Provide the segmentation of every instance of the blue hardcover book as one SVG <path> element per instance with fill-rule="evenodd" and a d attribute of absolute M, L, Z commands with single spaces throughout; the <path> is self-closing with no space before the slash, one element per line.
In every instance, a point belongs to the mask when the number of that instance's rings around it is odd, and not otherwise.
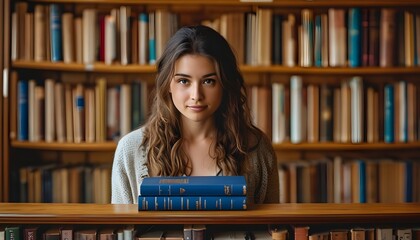
<path fill-rule="evenodd" d="M 348 42 L 349 66 L 352 67 L 357 67 L 361 65 L 361 12 L 360 8 L 351 8 L 349 9 L 348 22 L 349 26 L 348 33 Z"/>
<path fill-rule="evenodd" d="M 322 67 L 322 58 L 321 54 L 322 50 L 322 40 L 323 42 L 322 35 L 321 20 L 321 16 L 319 15 L 318 14 L 315 18 L 315 35 L 314 54 L 314 58 L 315 66 L 318 67 Z"/>
<path fill-rule="evenodd" d="M 19 80 L 18 83 L 18 114 L 18 140 L 23 141 L 27 141 L 28 139 L 28 121 L 29 123 L 28 116 L 28 81 L 26 80 Z"/>
<path fill-rule="evenodd" d="M 413 202 L 413 163 L 410 161 L 406 161 L 405 164 L 405 185 L 404 183 L 405 189 L 405 202 Z"/>
<path fill-rule="evenodd" d="M 394 88 L 392 84 L 388 84 L 385 86 L 384 93 L 384 141 L 387 143 L 393 143 L 394 141 Z"/>
<path fill-rule="evenodd" d="M 138 203 L 138 211 L 149 210 L 181 210 L 185 211 L 192 210 L 247 210 L 247 203 L 246 196 L 139 196 Z"/>
<path fill-rule="evenodd" d="M 359 188 L 360 192 L 359 191 L 360 200 L 359 198 L 360 203 L 366 203 L 366 168 L 365 163 L 363 160 L 359 160 L 358 162 L 359 168 L 359 184 L 360 184 Z"/>
<path fill-rule="evenodd" d="M 220 196 L 238 195 L 242 196 L 246 196 L 246 181 L 244 176 L 181 176 L 177 177 L 154 177 L 144 178 L 140 185 L 139 196 L 170 196 L 174 195 L 191 196 L 215 195 Z"/>
<path fill-rule="evenodd" d="M 51 61 L 55 62 L 57 61 L 61 61 L 63 60 L 62 53 L 62 30 L 61 13 L 60 6 L 57 4 L 51 4 L 50 7 L 50 23 L 51 45 Z"/>

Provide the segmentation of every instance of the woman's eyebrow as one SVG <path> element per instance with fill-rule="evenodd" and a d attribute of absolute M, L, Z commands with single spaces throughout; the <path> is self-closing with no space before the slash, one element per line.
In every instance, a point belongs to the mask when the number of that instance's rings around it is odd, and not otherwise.
<path fill-rule="evenodd" d="M 177 73 L 173 75 L 176 76 L 187 77 L 191 78 L 191 76 L 187 74 L 180 73 Z M 201 77 L 202 78 L 204 78 L 212 76 L 216 76 L 218 75 L 214 72 L 212 73 L 206 74 Z"/>

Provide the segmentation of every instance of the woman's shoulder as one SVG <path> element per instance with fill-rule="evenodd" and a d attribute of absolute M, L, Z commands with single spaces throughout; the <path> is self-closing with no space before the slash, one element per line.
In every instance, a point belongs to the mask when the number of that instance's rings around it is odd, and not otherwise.
<path fill-rule="evenodd" d="M 144 127 L 139 127 L 141 128 L 136 129 L 125 135 L 118 141 L 118 147 L 120 148 L 122 147 L 126 149 L 137 149 L 139 148 L 144 136 Z"/>
<path fill-rule="evenodd" d="M 264 152 L 268 150 L 271 151 L 272 149 L 272 145 L 270 140 L 267 135 L 263 132 L 262 131 L 258 131 L 253 134 L 250 134 L 249 138 L 249 142 L 251 147 L 251 153 L 252 151 L 256 151 L 258 152 L 262 151 Z"/>

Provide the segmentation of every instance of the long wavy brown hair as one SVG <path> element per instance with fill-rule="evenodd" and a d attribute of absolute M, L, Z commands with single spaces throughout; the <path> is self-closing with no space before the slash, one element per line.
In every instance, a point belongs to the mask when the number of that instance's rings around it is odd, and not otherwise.
<path fill-rule="evenodd" d="M 175 62 L 181 57 L 187 54 L 196 54 L 210 58 L 214 61 L 223 89 L 223 97 L 222 102 L 214 117 L 217 131 L 217 140 L 215 144 L 215 158 L 218 167 L 223 171 L 223 175 L 242 175 L 247 173 L 249 166 L 247 159 L 247 153 L 257 145 L 262 135 L 261 131 L 252 124 L 250 111 L 247 102 L 243 76 L 239 70 L 235 56 L 227 41 L 217 31 L 205 26 L 181 27 L 168 42 L 166 48 L 157 63 L 157 72 L 154 97 L 150 115 L 145 125 L 145 133 L 142 144 L 147 150 L 147 164 L 150 171 L 159 176 L 171 176 L 190 175 L 189 163 L 190 159 L 182 147 L 182 141 L 180 114 L 173 103 L 169 91 L 174 72 Z"/>

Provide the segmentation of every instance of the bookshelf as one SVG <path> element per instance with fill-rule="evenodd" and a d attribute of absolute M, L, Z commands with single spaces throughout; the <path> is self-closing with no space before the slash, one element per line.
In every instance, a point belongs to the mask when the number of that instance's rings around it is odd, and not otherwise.
<path fill-rule="evenodd" d="M 406 204 L 283 204 L 273 204 L 255 205 L 245 211 L 223 211 L 221 215 L 221 211 L 146 211 L 138 212 L 137 205 L 127 204 L 49 204 L 29 203 L 25 204 L 17 203 L 0 203 L 0 221 L 4 224 L 98 224 L 111 225 L 116 223 L 121 224 L 218 224 L 226 225 L 239 224 L 297 224 L 301 225 L 310 224 L 334 224 L 338 223 L 345 224 L 367 224 L 396 226 L 401 225 L 411 226 L 419 223 L 420 217 L 420 205 L 412 203 Z"/>
<path fill-rule="evenodd" d="M 0 141 L 2 147 L 0 200 L 9 201 L 16 200 L 15 182 L 19 180 L 18 172 L 20 168 L 35 165 L 40 161 L 46 164 L 61 164 L 65 165 L 84 164 L 111 164 L 116 141 L 108 138 L 98 141 L 77 143 L 40 140 L 36 141 L 18 140 L 17 135 L 18 126 L 17 107 L 17 81 L 23 79 L 28 80 L 34 76 L 37 85 L 43 85 L 46 79 L 73 84 L 82 83 L 87 86 L 94 86 L 97 80 L 104 77 L 107 87 L 134 82 L 138 80 L 147 84 L 150 91 L 153 87 L 155 70 L 154 64 L 145 64 L 131 63 L 124 65 L 117 61 L 110 65 L 101 60 L 86 64 L 74 61 L 68 64 L 63 61 L 54 62 L 45 60 L 37 61 L 20 58 L 12 59 L 12 14 L 18 1 L 7 0 L 2 3 L 4 18 L 0 25 L 4 28 L 4 36 L 0 51 L 4 57 L 0 62 L 0 66 L 8 70 L 7 87 L 7 97 L 2 99 L 1 108 L 2 141 Z M 400 11 L 410 10 L 419 17 L 420 11 L 420 2 L 415 0 L 397 1 L 393 0 L 381 1 L 346 0 L 342 1 L 327 0 L 315 1 L 274 0 L 270 2 L 229 0 L 205 1 L 198 2 L 191 0 L 184 1 L 170 0 L 128 0 L 124 1 L 110 0 L 23 0 L 29 7 L 27 11 L 32 13 L 36 5 L 47 6 L 51 4 L 62 6 L 62 11 L 74 13 L 74 17 L 82 17 L 84 9 L 95 9 L 102 14 L 109 13 L 111 9 L 126 6 L 132 7 L 132 13 L 151 12 L 163 9 L 178 14 L 179 25 L 196 24 L 206 20 L 214 20 L 226 13 L 239 13 L 243 14 L 263 9 L 271 10 L 273 14 L 282 15 L 284 22 L 288 13 L 294 14 L 296 18 L 296 27 L 302 22 L 301 17 L 303 8 L 313 10 L 313 16 L 327 13 L 330 8 L 344 9 L 346 13 L 352 6 L 367 9 L 391 8 Z M 240 67 L 249 86 L 268 88 L 271 93 L 272 83 L 281 83 L 290 92 L 291 76 L 301 76 L 305 92 L 308 85 L 320 86 L 326 84 L 337 90 L 341 88 L 342 83 L 355 76 L 360 76 L 363 80 L 365 98 L 367 86 L 377 90 L 380 100 L 384 97 L 383 89 L 386 84 L 404 81 L 417 86 L 416 99 L 420 98 L 418 78 L 420 74 L 419 64 L 410 66 L 393 65 L 384 67 L 372 66 L 348 67 L 347 58 L 345 66 L 326 67 L 300 66 L 298 52 L 300 47 L 296 46 L 295 66 L 285 66 L 285 64 L 241 64 Z M 348 161 L 361 158 L 372 159 L 384 159 L 413 160 L 415 167 L 414 173 L 420 171 L 418 158 L 420 149 L 420 111 L 418 105 L 415 111 L 417 113 L 415 129 L 418 135 L 408 142 L 384 143 L 384 119 L 379 118 L 374 123 L 379 129 L 376 134 L 380 138 L 370 143 L 364 138 L 361 142 L 343 141 L 318 141 L 311 142 L 304 139 L 298 143 L 291 143 L 291 129 L 287 129 L 288 135 L 285 141 L 273 143 L 280 165 L 287 166 L 291 162 L 311 161 L 339 156 Z M 273 125 L 270 92 L 269 101 L 270 108 L 265 109 L 264 116 L 269 116 L 267 132 L 271 137 Z M 384 114 L 384 102 L 379 104 L 378 116 Z M 420 178 L 413 183 L 413 188 L 420 185 Z M 412 200 L 420 202 L 420 192 Z M 368 113 L 363 105 L 361 112 Z M 365 125 L 362 132 L 368 134 Z"/>

